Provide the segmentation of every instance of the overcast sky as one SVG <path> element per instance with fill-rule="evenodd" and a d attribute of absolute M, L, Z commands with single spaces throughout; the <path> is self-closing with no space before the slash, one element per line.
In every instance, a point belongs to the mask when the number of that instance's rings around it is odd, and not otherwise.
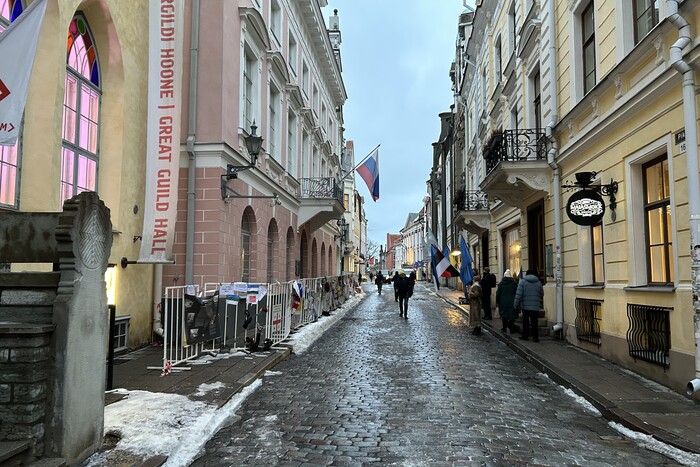
<path fill-rule="evenodd" d="M 427 193 L 426 185 L 432 162 L 432 143 L 438 139 L 440 127 L 438 114 L 449 110 L 454 101 L 449 76 L 450 65 L 454 59 L 458 17 L 464 9 L 463 0 L 329 0 L 329 5 L 322 10 L 327 23 L 334 9 L 338 9 L 342 41 L 341 48 L 344 81 L 348 96 L 344 111 L 345 138 L 354 141 L 356 163 L 366 156 L 377 144 L 381 144 L 379 151 L 380 181 L 380 199 L 374 203 L 365 182 L 356 175 L 357 190 L 364 198 L 370 239 L 384 246 L 387 233 L 397 233 L 403 228 L 409 212 L 418 212 Z"/>

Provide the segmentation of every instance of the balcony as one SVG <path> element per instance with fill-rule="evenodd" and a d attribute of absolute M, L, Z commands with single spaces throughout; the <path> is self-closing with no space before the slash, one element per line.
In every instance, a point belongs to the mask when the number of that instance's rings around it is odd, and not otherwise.
<path fill-rule="evenodd" d="M 342 185 L 334 178 L 327 177 L 325 178 L 303 178 L 299 180 L 300 182 L 299 194 L 300 206 L 298 217 L 298 227 L 308 223 L 311 231 L 316 230 L 328 222 L 337 219 L 344 213 Z"/>
<path fill-rule="evenodd" d="M 551 177 L 551 170 L 547 162 L 547 139 L 542 129 L 523 129 L 521 130 L 507 130 L 493 134 L 482 150 L 482 154 L 485 162 L 487 175 L 480 184 L 481 190 L 487 194 L 490 199 L 498 199 L 510 206 L 524 208 L 532 195 L 550 193 Z"/>
<path fill-rule="evenodd" d="M 481 234 L 489 229 L 490 223 L 489 203 L 487 194 L 481 191 L 475 190 L 459 191 L 455 194 L 454 206 L 456 223 L 463 228 L 474 234 Z"/>

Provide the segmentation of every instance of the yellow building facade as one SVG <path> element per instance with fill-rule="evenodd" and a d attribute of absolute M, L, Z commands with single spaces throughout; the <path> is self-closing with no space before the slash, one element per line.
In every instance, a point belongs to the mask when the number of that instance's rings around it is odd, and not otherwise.
<path fill-rule="evenodd" d="M 5 175 L 2 180 L 0 210 L 53 212 L 62 210 L 62 201 L 85 189 L 95 190 L 110 210 L 114 236 L 108 276 L 110 303 L 116 306 L 123 347 L 127 345 L 127 328 L 130 348 L 150 341 L 152 310 L 152 266 L 131 267 L 127 274 L 118 265 L 122 257 L 136 258 L 139 245 L 133 239 L 142 233 L 145 159 L 148 50 L 148 15 L 142 3 L 111 0 L 48 0 L 37 49 L 19 141 L 15 148 L 0 147 L 3 152 L 2 167 Z M 31 3 L 20 0 L 0 0 L 0 24 L 8 25 Z M 13 270 L 21 270 L 24 266 L 13 264 Z"/>
<path fill-rule="evenodd" d="M 500 281 L 504 270 L 534 270 L 546 286 L 540 321 L 553 334 L 683 393 L 697 373 L 694 294 L 691 252 L 700 234 L 690 243 L 697 200 L 697 141 L 696 92 L 687 90 L 700 65 L 700 48 L 693 46 L 700 21 L 700 5 L 692 2 L 635 2 L 582 0 L 538 3 L 518 0 L 484 3 L 461 16 L 453 79 L 457 100 L 454 114 L 456 174 L 463 177 L 466 202 L 454 208 L 453 223 L 481 255 L 478 266 L 489 265 Z M 577 225 L 566 213 L 576 212 L 581 203 L 566 204 L 585 189 L 596 192 L 606 209 L 601 219 L 591 225 Z M 487 205 L 470 202 L 477 192 L 488 197 Z"/>

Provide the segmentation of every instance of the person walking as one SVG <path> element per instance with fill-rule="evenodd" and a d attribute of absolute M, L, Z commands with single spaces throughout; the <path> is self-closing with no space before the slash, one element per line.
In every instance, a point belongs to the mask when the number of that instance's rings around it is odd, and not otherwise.
<path fill-rule="evenodd" d="M 398 284 L 399 279 L 400 275 L 398 270 L 396 270 L 392 279 L 395 295 L 395 301 L 397 302 L 399 301 Z"/>
<path fill-rule="evenodd" d="M 412 270 L 409 276 L 409 280 L 410 279 L 412 283 L 412 287 L 414 287 L 417 280 L 417 275 L 415 270 Z"/>
<path fill-rule="evenodd" d="M 515 321 L 517 314 L 514 306 L 514 302 L 517 288 L 517 285 L 512 277 L 511 269 L 507 269 L 504 273 L 503 278 L 497 287 L 496 294 L 496 304 L 498 308 L 502 322 L 502 326 L 501 330 L 504 334 L 508 329 L 511 334 L 516 332 Z"/>
<path fill-rule="evenodd" d="M 408 308 L 408 302 L 413 293 L 413 282 L 408 278 L 402 270 L 394 280 L 394 285 L 397 291 L 400 311 L 400 315 L 406 319 L 408 318 L 407 314 Z"/>
<path fill-rule="evenodd" d="M 527 270 L 526 274 L 522 280 L 518 284 L 513 304 L 515 309 L 520 309 L 523 313 L 523 331 L 520 340 L 528 340 L 531 332 L 534 342 L 539 342 L 538 333 L 538 319 L 541 302 L 544 294 L 542 285 L 539 279 L 533 270 Z"/>
<path fill-rule="evenodd" d="M 481 335 L 481 306 L 482 288 L 480 284 L 481 277 L 477 275 L 473 277 L 473 281 L 469 291 L 469 308 L 470 324 L 474 326 L 472 333 L 474 335 Z"/>
<path fill-rule="evenodd" d="M 491 297 L 493 288 L 495 288 L 497 284 L 496 276 L 490 272 L 490 267 L 484 267 L 482 278 L 480 282 L 482 290 L 482 306 L 484 313 L 484 319 L 488 320 L 492 320 L 492 314 Z"/>
<path fill-rule="evenodd" d="M 375 283 L 377 286 L 378 294 L 381 295 L 382 288 L 384 281 L 384 277 L 381 272 L 382 271 L 379 271 L 376 276 Z"/>

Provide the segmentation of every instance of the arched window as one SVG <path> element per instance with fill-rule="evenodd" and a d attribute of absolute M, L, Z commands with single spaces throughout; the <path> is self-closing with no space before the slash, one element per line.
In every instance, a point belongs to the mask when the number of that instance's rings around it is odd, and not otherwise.
<path fill-rule="evenodd" d="M 310 277 L 314 278 L 318 278 L 318 251 L 317 246 L 316 239 L 313 239 L 312 243 L 311 252 L 311 275 Z"/>
<path fill-rule="evenodd" d="M 17 207 L 18 203 L 17 189 L 19 178 L 19 164 L 20 160 L 18 148 L 19 148 L 19 137 L 17 141 L 13 146 L 0 146 L 0 207 L 6 206 L 13 207 Z M 13 21 L 18 18 L 23 11 L 23 5 L 21 0 L 0 0 L 0 32 L 4 31 L 9 25 Z M 21 45 L 19 43 L 17 48 L 19 54 Z"/>
<path fill-rule="evenodd" d="M 82 191 L 96 191 L 101 96 L 99 64 L 93 39 L 86 20 L 79 12 L 74 17 L 69 26 L 67 44 L 67 64 L 64 95 L 61 167 L 61 203 Z"/>
<path fill-rule="evenodd" d="M 240 255 L 241 267 L 241 282 L 250 282 L 251 262 L 252 238 L 252 227 L 249 212 L 246 210 L 243 215 L 241 226 L 241 251 Z"/>

